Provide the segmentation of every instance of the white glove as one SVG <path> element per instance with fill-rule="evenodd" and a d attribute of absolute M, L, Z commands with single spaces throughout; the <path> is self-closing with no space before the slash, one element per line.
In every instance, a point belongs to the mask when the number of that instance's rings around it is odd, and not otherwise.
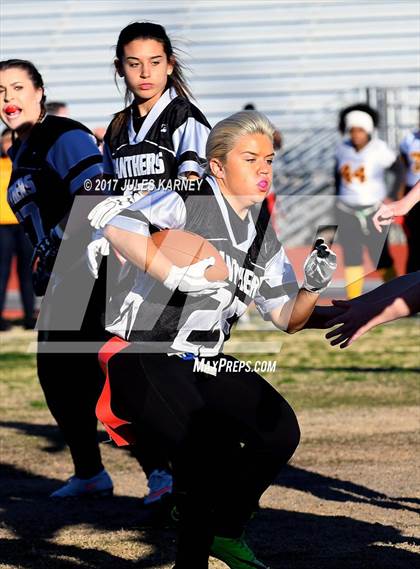
<path fill-rule="evenodd" d="M 98 273 L 99 269 L 100 261 L 103 256 L 108 256 L 110 251 L 110 246 L 108 241 L 103 235 L 102 231 L 99 230 L 95 232 L 93 239 L 89 244 L 86 249 L 87 261 L 88 268 L 93 277 L 96 279 L 98 278 Z"/>
<path fill-rule="evenodd" d="M 92 227 L 96 229 L 103 229 L 109 221 L 123 210 L 129 207 L 142 196 L 137 194 L 127 196 L 109 197 L 95 206 L 90 212 L 87 219 L 90 221 Z"/>
<path fill-rule="evenodd" d="M 228 286 L 228 283 L 221 281 L 208 281 L 204 275 L 207 268 L 214 265 L 215 261 L 214 257 L 209 257 L 187 267 L 179 267 L 173 264 L 165 281 L 163 282 L 164 286 L 173 291 L 177 289 L 182 292 L 190 294 L 192 296 L 197 296 L 214 293 L 218 289 Z"/>
<path fill-rule="evenodd" d="M 335 270 L 337 266 L 336 256 L 327 246 L 323 239 L 317 239 L 313 250 L 307 258 L 304 264 L 304 281 L 303 288 L 311 292 L 321 293 L 328 287 L 332 279 Z"/>

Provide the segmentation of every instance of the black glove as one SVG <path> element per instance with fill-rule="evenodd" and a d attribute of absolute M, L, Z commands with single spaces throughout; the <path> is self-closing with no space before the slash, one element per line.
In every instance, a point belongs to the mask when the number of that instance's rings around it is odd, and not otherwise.
<path fill-rule="evenodd" d="M 43 296 L 46 292 L 49 280 L 51 276 L 55 261 L 57 256 L 61 241 L 53 228 L 50 232 L 49 236 L 44 237 L 36 246 L 33 253 L 31 262 L 32 272 L 32 280 L 34 291 L 36 296 Z"/>

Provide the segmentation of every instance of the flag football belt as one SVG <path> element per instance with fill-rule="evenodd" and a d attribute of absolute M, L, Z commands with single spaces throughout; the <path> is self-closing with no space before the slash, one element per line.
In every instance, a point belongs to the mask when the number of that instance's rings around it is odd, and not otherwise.
<path fill-rule="evenodd" d="M 369 235 L 369 229 L 367 224 L 368 218 L 378 210 L 381 204 L 375 204 L 371 206 L 366 207 L 354 206 L 355 207 L 345 204 L 343 201 L 339 200 L 337 202 L 337 208 L 344 212 L 352 215 L 356 217 L 359 221 L 362 231 L 365 235 Z"/>

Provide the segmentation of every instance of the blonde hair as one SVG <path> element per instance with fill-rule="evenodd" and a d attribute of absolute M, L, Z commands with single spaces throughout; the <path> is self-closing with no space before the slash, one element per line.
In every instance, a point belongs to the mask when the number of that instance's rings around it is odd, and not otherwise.
<path fill-rule="evenodd" d="M 206 173 L 211 174 L 209 163 L 211 159 L 217 159 L 225 164 L 227 155 L 233 148 L 240 137 L 250 134 L 263 134 L 268 136 L 272 141 L 275 130 L 274 126 L 264 114 L 254 110 L 247 110 L 238 112 L 217 123 L 210 132 L 206 146 L 206 154 L 207 164 Z"/>

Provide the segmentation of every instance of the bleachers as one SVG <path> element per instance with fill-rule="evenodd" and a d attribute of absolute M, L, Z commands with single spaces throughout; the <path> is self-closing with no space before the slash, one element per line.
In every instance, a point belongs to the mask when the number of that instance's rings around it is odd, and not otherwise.
<path fill-rule="evenodd" d="M 191 69 L 191 84 L 199 104 L 212 123 L 252 101 L 278 124 L 286 137 L 309 128 L 314 114 L 335 105 L 339 94 L 356 87 L 414 85 L 418 83 L 420 70 L 418 43 L 420 24 L 420 7 L 417 1 L 323 1 L 215 0 L 147 0 L 140 2 L 136 0 L 108 1 L 60 0 L 15 1 L 1 0 L 1 58 L 18 57 L 32 59 L 44 74 L 50 99 L 68 100 L 73 116 L 91 126 L 107 123 L 112 113 L 121 107 L 123 98 L 114 85 L 112 69 L 113 49 L 120 29 L 129 22 L 143 19 L 162 23 L 188 55 L 185 59 Z"/>

